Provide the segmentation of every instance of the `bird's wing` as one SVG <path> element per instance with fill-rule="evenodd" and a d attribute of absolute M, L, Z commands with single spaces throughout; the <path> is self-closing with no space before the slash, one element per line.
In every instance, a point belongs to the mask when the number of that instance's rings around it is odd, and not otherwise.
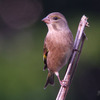
<path fill-rule="evenodd" d="M 47 67 L 47 58 L 48 50 L 46 46 L 45 42 L 44 42 L 43 55 L 43 60 L 45 65 L 44 66 L 43 70 L 45 70 Z"/>

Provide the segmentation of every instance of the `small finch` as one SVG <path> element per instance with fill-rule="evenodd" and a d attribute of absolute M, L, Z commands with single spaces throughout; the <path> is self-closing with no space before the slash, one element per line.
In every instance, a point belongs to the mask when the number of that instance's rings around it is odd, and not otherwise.
<path fill-rule="evenodd" d="M 57 12 L 53 12 L 48 15 L 43 19 L 41 20 L 45 22 L 48 28 L 48 32 L 44 41 L 43 55 L 44 65 L 45 63 L 44 67 L 44 71 L 47 67 L 48 71 L 47 80 L 45 85 L 44 88 L 46 88 L 48 84 L 49 84 L 53 85 L 54 83 L 54 74 L 56 75 L 60 83 L 60 85 L 63 85 L 63 81 L 60 80 L 59 73 L 60 69 L 66 64 L 67 64 L 68 61 L 71 55 L 73 48 L 73 36 L 68 26 L 68 24 L 65 18 L 61 13 Z"/>

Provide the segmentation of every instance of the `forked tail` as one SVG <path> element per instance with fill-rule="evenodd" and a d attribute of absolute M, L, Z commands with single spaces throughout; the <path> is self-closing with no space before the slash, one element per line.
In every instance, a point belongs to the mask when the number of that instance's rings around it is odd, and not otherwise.
<path fill-rule="evenodd" d="M 44 89 L 49 85 L 47 84 L 54 85 L 54 73 L 48 72 L 46 84 L 45 83 Z"/>

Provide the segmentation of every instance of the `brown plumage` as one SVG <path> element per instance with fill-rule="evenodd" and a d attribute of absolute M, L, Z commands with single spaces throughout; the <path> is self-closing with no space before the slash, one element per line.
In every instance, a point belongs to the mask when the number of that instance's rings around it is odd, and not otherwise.
<path fill-rule="evenodd" d="M 73 48 L 73 37 L 71 32 L 68 26 L 67 22 L 65 18 L 62 14 L 58 12 L 53 12 L 55 13 L 52 13 L 48 15 L 43 20 L 41 20 L 45 22 L 48 28 L 48 32 L 45 39 L 44 44 L 44 48 L 43 52 L 44 51 L 43 55 L 45 67 L 44 65 L 44 71 L 47 67 L 48 71 L 47 82 L 46 81 L 45 88 L 46 88 L 48 84 L 49 84 L 53 85 L 54 83 L 54 73 L 57 76 L 60 83 L 62 86 L 62 82 L 59 77 L 59 71 L 68 61 L 71 55 Z"/>

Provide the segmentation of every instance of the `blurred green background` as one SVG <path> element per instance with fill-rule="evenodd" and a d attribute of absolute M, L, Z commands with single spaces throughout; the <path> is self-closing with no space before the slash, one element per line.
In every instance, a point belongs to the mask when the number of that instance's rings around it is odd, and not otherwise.
<path fill-rule="evenodd" d="M 43 66 L 44 66 L 42 57 L 43 49 L 43 44 L 45 36 L 47 32 L 47 28 L 46 25 L 40 20 L 48 14 L 52 12 L 56 11 L 60 12 L 64 14 L 69 24 L 69 26 L 75 38 L 75 37 L 77 30 L 78 25 L 81 18 L 84 14 L 89 18 L 88 21 L 90 25 L 90 27 L 85 29 L 85 32 L 88 38 L 85 42 L 76 72 L 74 77 L 66 99 L 67 100 L 100 100 L 100 45 L 100 10 L 100 5 L 99 0 L 0 0 L 0 100 L 55 100 L 57 94 L 60 87 L 59 83 L 56 77 L 55 78 L 55 85 L 54 87 L 50 86 L 48 86 L 46 90 L 43 89 L 46 79 L 47 71 L 43 72 Z M 66 69 L 66 67 L 65 67 L 60 71 L 60 76 L 62 80 Z"/>

